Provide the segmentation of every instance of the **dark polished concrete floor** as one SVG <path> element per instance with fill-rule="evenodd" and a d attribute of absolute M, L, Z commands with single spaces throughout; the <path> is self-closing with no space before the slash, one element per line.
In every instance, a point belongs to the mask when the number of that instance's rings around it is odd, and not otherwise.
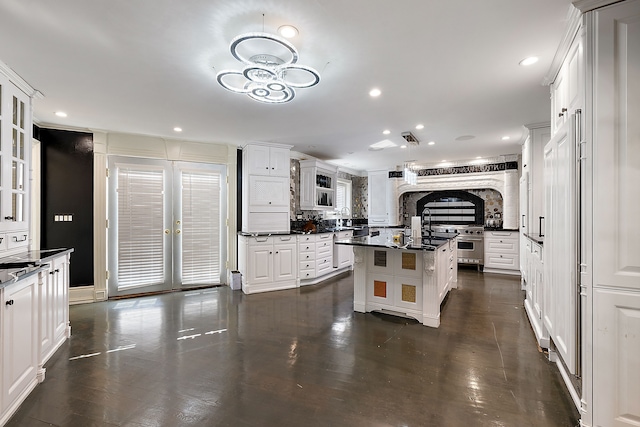
<path fill-rule="evenodd" d="M 524 312 L 518 278 L 460 270 L 458 289 L 452 291 L 443 306 L 440 329 L 432 329 L 408 320 L 382 315 L 353 313 L 353 276 L 346 276 L 314 286 L 247 296 L 225 287 L 113 301 L 71 307 L 72 338 L 48 361 L 45 381 L 36 388 L 7 426 L 368 426 L 576 426 L 579 417 L 555 368 L 538 349 Z"/>

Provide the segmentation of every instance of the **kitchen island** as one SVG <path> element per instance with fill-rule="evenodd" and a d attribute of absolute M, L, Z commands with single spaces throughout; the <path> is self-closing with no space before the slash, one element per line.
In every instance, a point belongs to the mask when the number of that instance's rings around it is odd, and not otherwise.
<path fill-rule="evenodd" d="M 336 245 L 352 245 L 354 253 L 354 311 L 363 312 L 379 311 L 388 314 L 414 318 L 425 326 L 436 327 L 440 326 L 440 305 L 450 290 L 457 287 L 457 244 L 455 235 L 412 240 L 401 233 L 391 230 L 382 230 L 380 235 L 360 237 L 335 241 Z"/>

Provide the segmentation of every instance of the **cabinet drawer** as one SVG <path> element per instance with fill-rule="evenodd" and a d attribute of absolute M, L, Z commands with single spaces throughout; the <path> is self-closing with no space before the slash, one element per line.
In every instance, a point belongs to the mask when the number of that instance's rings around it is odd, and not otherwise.
<path fill-rule="evenodd" d="M 28 244 L 28 232 L 25 231 L 21 232 L 6 233 L 7 241 L 7 249 L 10 249 L 22 247 L 26 247 Z"/>
<path fill-rule="evenodd" d="M 314 269 L 310 270 L 300 270 L 299 274 L 299 278 L 302 280 L 312 279 L 316 277 L 316 270 Z"/>
<path fill-rule="evenodd" d="M 5 250 L 8 248 L 8 243 L 7 245 L 8 239 L 8 238 L 6 234 L 0 234 L 0 251 Z"/>
<path fill-rule="evenodd" d="M 299 242 L 298 245 L 298 250 L 301 252 L 314 252 L 315 250 L 315 245 L 317 245 L 313 242 Z"/>
<path fill-rule="evenodd" d="M 296 238 L 298 238 L 298 242 L 299 244 L 306 243 L 314 243 L 315 241 L 315 236 L 313 235 L 301 235 Z"/>
<path fill-rule="evenodd" d="M 493 268 L 515 270 L 519 270 L 519 258 L 514 255 L 503 254 L 497 253 L 485 253 L 485 268 Z"/>
<path fill-rule="evenodd" d="M 299 255 L 299 259 L 301 262 L 304 261 L 315 261 L 316 257 L 316 255 L 315 251 L 311 252 L 300 252 Z"/>
<path fill-rule="evenodd" d="M 245 237 L 249 246 L 271 245 L 273 244 L 273 239 L 272 237 L 262 236 L 258 236 L 254 237 Z"/>
<path fill-rule="evenodd" d="M 332 252 L 333 248 L 333 242 L 331 241 L 325 241 L 323 242 L 317 242 L 316 245 L 316 252 L 318 256 L 319 257 L 325 254 Z"/>
<path fill-rule="evenodd" d="M 327 256 L 329 257 L 324 257 L 316 261 L 316 268 L 317 276 L 320 276 L 327 273 L 327 272 L 333 268 L 333 257 L 331 256 Z"/>
<path fill-rule="evenodd" d="M 339 232 L 335 234 L 335 238 L 338 240 L 347 239 L 352 237 L 353 235 L 353 231 L 342 231 L 344 232 Z"/>
<path fill-rule="evenodd" d="M 327 241 L 331 241 L 333 238 L 333 233 L 324 233 L 320 234 L 317 234 L 316 237 L 316 242 Z"/>
<path fill-rule="evenodd" d="M 485 247 L 485 251 L 492 252 L 507 254 L 517 254 L 518 250 L 517 241 L 509 240 L 502 240 L 496 241 L 490 240 L 492 241 L 487 241 Z"/>
<path fill-rule="evenodd" d="M 307 260 L 305 261 L 300 261 L 299 264 L 299 269 L 301 273 L 305 270 L 311 270 L 315 271 L 316 265 L 316 261 L 314 260 Z"/>

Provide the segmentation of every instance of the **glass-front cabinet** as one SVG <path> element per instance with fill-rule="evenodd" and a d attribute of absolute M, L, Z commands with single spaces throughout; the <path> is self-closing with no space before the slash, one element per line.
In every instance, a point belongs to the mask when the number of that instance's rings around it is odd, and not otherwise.
<path fill-rule="evenodd" d="M 300 160 L 300 174 L 301 178 L 300 193 L 300 205 L 301 209 L 310 210 L 333 210 L 336 206 L 336 197 L 337 167 L 321 161 L 313 160 Z"/>
<path fill-rule="evenodd" d="M 17 87 L 4 75 L 0 72 L 0 240 L 0 253 L 4 250 L 28 245 L 29 203 L 29 164 L 30 159 L 32 130 L 31 111 L 31 99 Z"/>

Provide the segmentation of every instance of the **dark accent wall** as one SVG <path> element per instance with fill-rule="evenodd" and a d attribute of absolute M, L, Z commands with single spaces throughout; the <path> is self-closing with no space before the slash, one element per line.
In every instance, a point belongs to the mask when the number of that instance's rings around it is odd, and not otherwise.
<path fill-rule="evenodd" d="M 86 133 L 40 128 L 39 132 L 41 145 L 42 180 L 41 187 L 41 248 L 46 249 L 65 247 L 75 249 L 71 256 L 70 275 L 70 287 L 93 285 L 93 141 L 91 133 Z M 55 221 L 56 217 L 67 221 Z"/>

